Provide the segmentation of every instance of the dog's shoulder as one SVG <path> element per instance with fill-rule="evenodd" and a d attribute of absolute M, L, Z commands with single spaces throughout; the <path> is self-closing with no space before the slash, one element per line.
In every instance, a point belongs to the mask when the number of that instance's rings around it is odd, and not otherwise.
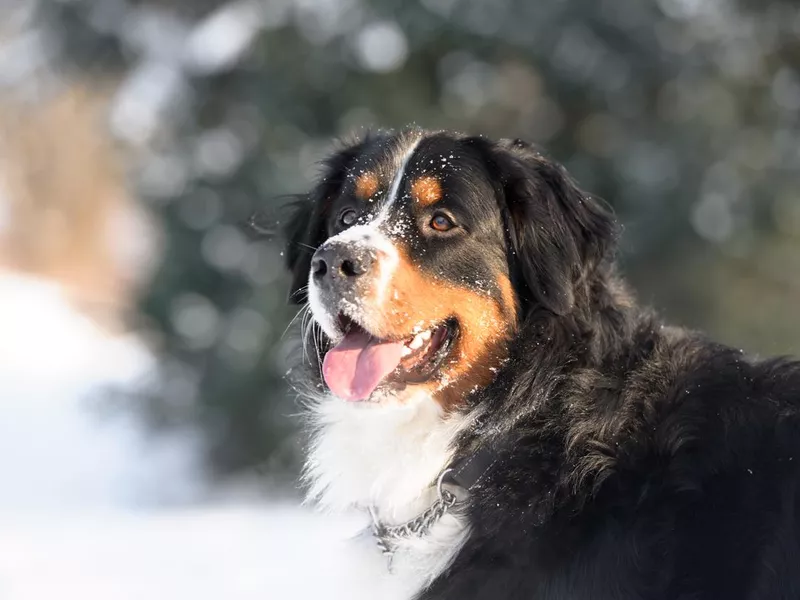
<path fill-rule="evenodd" d="M 631 459 L 630 468 L 635 471 L 652 466 L 652 461 L 661 463 L 663 480 L 682 488 L 690 488 L 712 480 L 715 474 L 738 469 L 745 473 L 759 461 L 777 462 L 788 460 L 800 447 L 800 362 L 786 359 L 759 360 L 737 349 L 709 341 L 703 336 L 680 330 L 680 335 L 666 342 L 626 385 L 623 391 L 624 401 L 632 410 L 627 411 L 630 446 L 651 461 L 643 463 Z"/>
<path fill-rule="evenodd" d="M 594 495 L 610 477 L 617 486 L 630 482 L 638 500 L 649 489 L 676 491 L 701 490 L 716 474 L 736 470 L 747 475 L 757 467 L 800 460 L 800 370 L 800 362 L 783 358 L 761 360 L 682 328 L 660 326 L 649 322 L 647 329 L 634 334 L 614 365 L 576 370 L 563 385 L 559 401 L 543 415 L 551 423 L 537 427 L 541 432 L 563 430 L 563 439 L 557 439 L 554 464 L 560 469 L 556 484 L 568 490 L 568 495 L 578 500 Z"/>

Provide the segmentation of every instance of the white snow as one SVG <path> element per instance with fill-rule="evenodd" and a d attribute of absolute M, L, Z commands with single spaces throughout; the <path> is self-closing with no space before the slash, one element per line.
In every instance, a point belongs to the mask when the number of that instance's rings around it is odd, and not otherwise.
<path fill-rule="evenodd" d="M 196 443 L 188 432 L 152 439 L 131 415 L 98 416 L 90 395 L 108 383 L 132 386 L 150 367 L 152 358 L 135 339 L 111 337 L 71 309 L 53 283 L 0 271 L 0 600 L 51 600 L 55 598 L 80 598 L 84 600 L 130 600 L 144 598 L 179 600 L 235 600 L 296 598 L 363 599 L 357 584 L 345 574 L 351 566 L 344 541 L 363 524 L 354 520 L 325 517 L 296 506 L 244 500 L 210 503 L 206 498 L 232 497 L 223 490 L 209 490 L 197 461 Z"/>
<path fill-rule="evenodd" d="M 143 598 L 182 600 L 249 600 L 322 598 L 358 600 L 360 591 L 342 581 L 343 560 L 337 537 L 348 534 L 347 524 L 312 515 L 292 506 L 224 506 L 144 512 L 108 511 L 65 516 L 27 515 L 23 518 L 0 513 L 0 597 L 4 600 L 50 600 L 54 598 L 80 598 L 84 600 L 139 600 Z"/>

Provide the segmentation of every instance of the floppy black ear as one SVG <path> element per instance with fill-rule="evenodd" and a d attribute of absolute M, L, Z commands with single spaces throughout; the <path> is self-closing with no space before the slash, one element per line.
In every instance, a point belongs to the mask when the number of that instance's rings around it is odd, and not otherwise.
<path fill-rule="evenodd" d="M 309 196 L 298 200 L 292 208 L 294 212 L 284 226 L 283 231 L 287 241 L 285 253 L 286 264 L 292 276 L 289 293 L 289 302 L 301 304 L 306 301 L 306 293 L 304 288 L 307 284 L 311 258 L 313 250 L 321 241 L 317 232 L 311 230 L 309 226 L 314 219 L 316 205 Z"/>
<path fill-rule="evenodd" d="M 290 303 L 303 304 L 307 299 L 306 289 L 312 257 L 317 247 L 326 240 L 326 219 L 332 202 L 340 192 L 346 176 L 348 168 L 361 151 L 367 140 L 338 151 L 323 163 L 323 170 L 317 185 L 311 192 L 297 201 L 293 207 L 294 212 L 284 225 L 283 230 L 287 244 L 285 255 L 286 264 L 292 275 L 289 297 Z"/>
<path fill-rule="evenodd" d="M 532 146 L 520 140 L 502 140 L 487 147 L 489 168 L 500 181 L 501 206 L 507 225 L 513 265 L 529 293 L 530 298 L 556 314 L 563 315 L 571 310 L 575 302 L 576 284 L 608 257 L 615 243 L 617 227 L 612 212 L 604 202 L 580 190 L 562 166 L 545 158 Z"/>

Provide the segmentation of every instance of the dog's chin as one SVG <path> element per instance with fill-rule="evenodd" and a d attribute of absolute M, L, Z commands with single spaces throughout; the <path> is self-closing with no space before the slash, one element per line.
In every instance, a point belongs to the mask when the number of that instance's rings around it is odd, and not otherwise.
<path fill-rule="evenodd" d="M 401 357 L 395 369 L 383 378 L 368 397 L 360 401 L 347 403 L 357 408 L 373 409 L 377 407 L 406 406 L 424 391 L 433 391 L 442 386 L 446 381 L 445 369 L 452 361 L 460 329 L 457 319 L 449 318 L 424 329 L 419 327 L 407 335 L 384 337 L 374 335 L 366 325 L 342 312 L 333 320 L 335 328 L 330 335 L 326 334 L 326 353 L 343 341 L 347 336 L 367 336 L 377 344 L 387 343 L 402 344 Z"/>

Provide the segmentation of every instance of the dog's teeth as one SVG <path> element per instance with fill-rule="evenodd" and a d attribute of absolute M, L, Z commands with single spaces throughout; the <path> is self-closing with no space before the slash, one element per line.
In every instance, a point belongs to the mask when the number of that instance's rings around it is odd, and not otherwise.
<path fill-rule="evenodd" d="M 432 331 L 428 330 L 419 335 L 418 337 L 420 337 L 424 340 L 429 340 L 432 334 Z"/>
<path fill-rule="evenodd" d="M 408 347 L 412 349 L 416 349 L 420 348 L 423 344 L 424 343 L 423 334 L 422 334 L 415 336 L 413 340 L 408 344 Z"/>
<path fill-rule="evenodd" d="M 406 346 L 404 346 L 402 350 L 401 356 L 405 357 L 406 356 L 410 355 L 412 353 L 412 349 L 410 347 Z"/>

